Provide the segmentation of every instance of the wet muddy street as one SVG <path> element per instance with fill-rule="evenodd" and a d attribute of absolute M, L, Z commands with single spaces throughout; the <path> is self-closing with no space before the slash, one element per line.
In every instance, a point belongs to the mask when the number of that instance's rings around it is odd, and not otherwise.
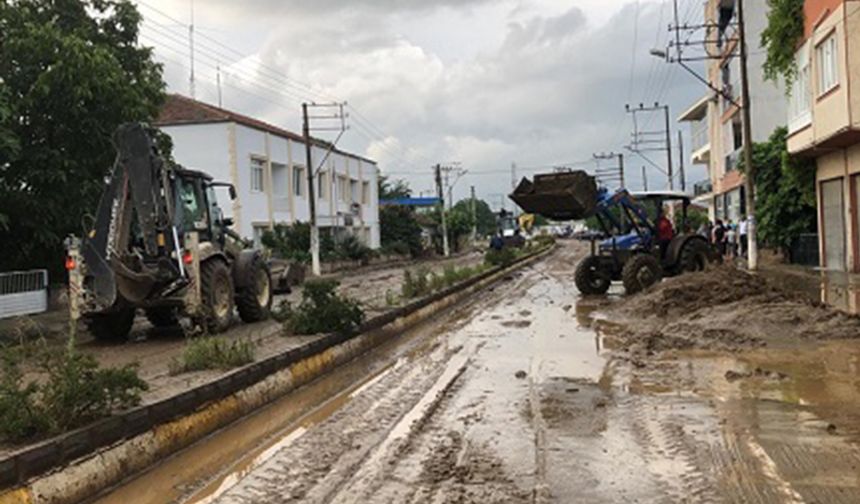
<path fill-rule="evenodd" d="M 847 503 L 860 501 L 860 374 L 860 345 L 842 340 L 739 352 L 689 349 L 631 359 L 622 355 L 613 334 L 622 328 L 596 315 L 615 299 L 581 300 L 571 278 L 584 247 L 567 243 L 547 258 L 516 273 L 433 323 L 412 331 L 179 454 L 101 498 L 100 502 L 278 503 L 287 501 L 353 503 L 378 502 L 464 503 L 519 502 L 786 502 Z"/>

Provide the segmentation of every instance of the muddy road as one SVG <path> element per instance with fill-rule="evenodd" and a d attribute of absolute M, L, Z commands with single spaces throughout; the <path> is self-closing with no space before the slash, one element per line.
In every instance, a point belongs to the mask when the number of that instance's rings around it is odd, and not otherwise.
<path fill-rule="evenodd" d="M 522 270 L 432 323 L 414 330 L 168 460 L 146 474 L 101 497 L 103 503 L 204 502 L 208 503 L 365 502 L 467 503 L 568 502 L 857 502 L 860 497 L 860 451 L 857 444 L 860 412 L 843 404 L 860 405 L 860 347 L 849 341 L 810 342 L 798 359 L 799 347 L 739 352 L 692 349 L 630 358 L 614 343 L 621 328 L 609 321 L 595 322 L 595 313 L 618 299 L 581 300 L 572 282 L 573 270 L 585 248 L 568 243 L 544 260 Z"/>

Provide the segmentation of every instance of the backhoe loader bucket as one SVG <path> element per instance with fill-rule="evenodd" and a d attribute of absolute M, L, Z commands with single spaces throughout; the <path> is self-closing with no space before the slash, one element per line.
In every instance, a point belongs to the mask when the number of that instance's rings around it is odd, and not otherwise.
<path fill-rule="evenodd" d="M 519 185 L 509 197 L 526 212 L 540 215 L 553 220 L 581 220 L 593 215 L 596 209 L 598 194 L 595 178 L 583 171 L 567 172 L 536 175 L 533 183 L 524 177 Z"/>

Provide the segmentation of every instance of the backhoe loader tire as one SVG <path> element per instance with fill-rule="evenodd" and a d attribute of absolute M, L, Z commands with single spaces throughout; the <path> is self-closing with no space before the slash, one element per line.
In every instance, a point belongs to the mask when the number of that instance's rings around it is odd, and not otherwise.
<path fill-rule="evenodd" d="M 179 325 L 179 320 L 177 316 L 175 308 L 150 308 L 145 311 L 146 317 L 152 325 L 158 328 L 174 327 Z"/>
<path fill-rule="evenodd" d="M 611 285 L 611 279 L 609 274 L 602 267 L 600 258 L 596 256 L 589 256 L 581 261 L 576 269 L 574 279 L 577 287 L 581 294 L 586 295 L 601 295 L 606 293 Z"/>
<path fill-rule="evenodd" d="M 683 245 L 680 256 L 679 263 L 679 267 L 680 273 L 685 273 L 703 271 L 708 264 L 710 253 L 709 246 L 703 239 L 692 239 Z"/>
<path fill-rule="evenodd" d="M 627 294 L 635 294 L 659 282 L 662 276 L 662 268 L 657 258 L 649 254 L 642 253 L 633 256 L 626 262 L 622 270 L 622 281 Z"/>
<path fill-rule="evenodd" d="M 261 321 L 268 318 L 271 310 L 272 300 L 272 282 L 270 268 L 260 254 L 256 254 L 246 262 L 240 262 L 235 266 L 240 269 L 236 272 L 244 281 L 245 285 L 237 287 L 236 298 L 236 303 L 241 321 L 248 323 Z"/>
<path fill-rule="evenodd" d="M 216 334 L 226 331 L 231 324 L 234 306 L 234 294 L 232 278 L 227 264 L 220 259 L 214 258 L 203 263 L 200 268 L 201 274 L 201 298 L 203 314 L 203 325 L 210 334 Z"/>
<path fill-rule="evenodd" d="M 86 324 L 89 332 L 97 341 L 112 342 L 121 342 L 127 340 L 135 318 L 135 310 L 132 308 L 124 308 L 113 312 L 86 317 Z"/>

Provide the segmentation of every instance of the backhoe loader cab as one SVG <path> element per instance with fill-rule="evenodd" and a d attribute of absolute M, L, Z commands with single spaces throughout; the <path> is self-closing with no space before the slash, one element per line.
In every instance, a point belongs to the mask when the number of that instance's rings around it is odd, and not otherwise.
<path fill-rule="evenodd" d="M 127 338 L 137 310 L 142 310 L 154 326 L 176 325 L 180 316 L 189 317 L 209 332 L 221 332 L 230 325 L 235 307 L 244 322 L 258 321 L 268 317 L 272 301 L 272 281 L 268 263 L 259 251 L 248 249 L 248 244 L 230 229 L 232 222 L 219 207 L 215 187 L 227 187 L 234 199 L 235 191 L 230 184 L 214 182 L 208 174 L 165 163 L 155 147 L 151 132 L 141 124 L 128 124 L 119 128 L 114 139 L 118 154 L 91 228 L 86 230 L 82 240 L 71 237 L 69 241 L 70 310 L 73 320 L 82 318 L 97 339 L 120 340 Z"/>

